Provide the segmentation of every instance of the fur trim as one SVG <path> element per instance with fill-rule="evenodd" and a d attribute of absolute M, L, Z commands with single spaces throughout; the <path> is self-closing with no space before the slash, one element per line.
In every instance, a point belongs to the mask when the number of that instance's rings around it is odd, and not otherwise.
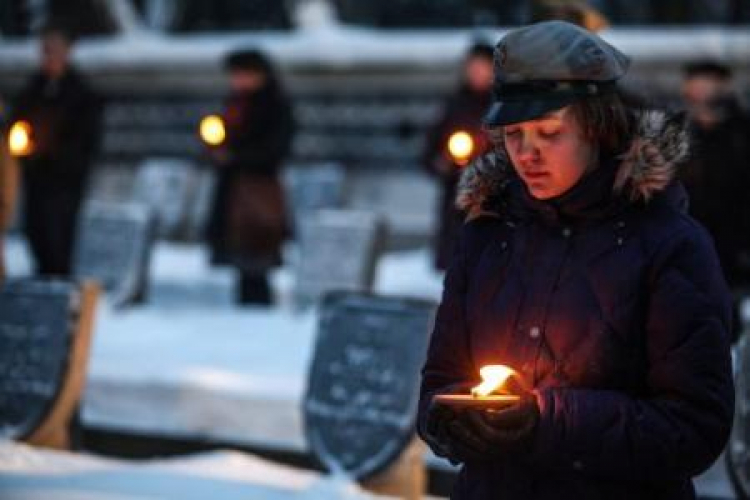
<path fill-rule="evenodd" d="M 614 186 L 615 191 L 626 191 L 632 201 L 642 200 L 647 201 L 656 193 L 665 189 L 675 177 L 679 166 L 687 160 L 689 152 L 689 141 L 686 123 L 682 115 L 670 116 L 661 111 L 644 111 L 638 116 L 633 138 L 625 153 L 621 155 Z M 459 183 L 456 200 L 456 207 L 467 213 L 470 219 L 486 213 L 485 204 L 491 198 L 501 196 L 503 189 L 514 176 L 512 164 L 503 152 L 493 152 L 477 159 L 463 172 Z"/>
<path fill-rule="evenodd" d="M 647 201 L 657 192 L 664 190 L 675 177 L 679 166 L 687 160 L 689 153 L 689 141 L 686 123 L 682 115 L 669 116 L 662 111 L 645 111 L 640 116 L 634 136 L 627 151 L 621 156 L 614 187 L 616 191 L 629 190 L 629 198 L 634 201 L 640 199 Z"/>
<path fill-rule="evenodd" d="M 492 152 L 478 158 L 465 169 L 461 176 L 457 190 L 456 205 L 458 209 L 466 212 L 470 220 L 485 213 L 483 206 L 487 200 L 502 193 L 506 185 L 512 178 L 512 167 L 509 160 L 504 152 Z"/>

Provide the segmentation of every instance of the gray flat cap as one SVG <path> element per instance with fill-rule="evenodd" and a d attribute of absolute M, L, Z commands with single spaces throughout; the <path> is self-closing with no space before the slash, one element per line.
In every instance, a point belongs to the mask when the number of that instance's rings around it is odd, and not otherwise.
<path fill-rule="evenodd" d="M 534 119 L 586 97 L 611 92 L 615 82 L 626 73 L 630 63 L 629 58 L 595 34 L 573 24 L 561 21 L 546 21 L 513 30 L 507 33 L 496 46 L 494 54 L 494 101 L 484 119 L 485 125 L 492 127 Z"/>

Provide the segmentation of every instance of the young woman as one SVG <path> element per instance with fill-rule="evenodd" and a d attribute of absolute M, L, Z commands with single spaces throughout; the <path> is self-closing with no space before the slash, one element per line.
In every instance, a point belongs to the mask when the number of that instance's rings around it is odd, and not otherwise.
<path fill-rule="evenodd" d="M 688 150 L 682 124 L 656 112 L 634 112 L 624 107 L 613 85 L 627 70 L 628 58 L 593 34 L 565 22 L 550 21 L 508 32 L 495 49 L 495 101 L 484 119 L 497 151 L 472 165 L 463 176 L 457 203 L 470 214 L 446 278 L 444 293 L 423 372 L 418 431 L 437 454 L 463 464 L 453 499 L 695 499 L 691 477 L 705 470 L 720 454 L 731 426 L 733 399 L 729 343 L 730 299 L 709 235 L 686 214 L 686 194 L 674 177 Z M 492 364 L 510 365 L 532 389 L 519 391 L 520 402 L 500 412 L 477 409 L 456 411 L 433 400 L 438 393 L 465 393 L 478 382 L 480 367 Z"/>

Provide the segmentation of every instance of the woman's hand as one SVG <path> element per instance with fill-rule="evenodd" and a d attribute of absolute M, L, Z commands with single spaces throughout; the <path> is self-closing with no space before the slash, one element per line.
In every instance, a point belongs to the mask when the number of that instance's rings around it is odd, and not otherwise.
<path fill-rule="evenodd" d="M 455 465 L 463 461 L 457 456 L 449 434 L 449 427 L 459 416 L 458 412 L 452 407 L 437 403 L 433 400 L 430 404 L 427 413 L 425 435 L 425 440 L 436 455 L 446 458 Z M 466 394 L 470 387 L 465 384 L 457 384 L 441 390 L 440 394 Z"/>
<path fill-rule="evenodd" d="M 461 455 L 461 461 L 474 461 L 491 460 L 523 449 L 529 445 L 534 433 L 539 417 L 539 410 L 536 398 L 532 393 L 527 392 L 521 395 L 518 403 L 500 410 L 492 410 L 476 408 L 466 408 L 450 424 L 448 428 L 448 441 L 453 449 Z"/>

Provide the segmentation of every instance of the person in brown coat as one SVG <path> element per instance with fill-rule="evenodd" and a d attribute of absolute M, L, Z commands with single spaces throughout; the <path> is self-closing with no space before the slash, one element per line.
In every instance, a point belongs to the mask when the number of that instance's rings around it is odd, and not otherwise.
<path fill-rule="evenodd" d="M 218 174 L 218 182 L 208 226 L 207 235 L 212 251 L 212 263 L 234 265 L 238 270 L 237 301 L 242 304 L 270 304 L 272 300 L 267 274 L 270 269 L 281 264 L 281 245 L 288 232 L 284 198 L 279 172 L 282 163 L 290 149 L 293 130 L 293 123 L 290 105 L 268 57 L 255 50 L 242 50 L 231 53 L 226 60 L 230 90 L 222 117 L 226 136 L 221 143 L 210 148 L 210 153 Z"/>

